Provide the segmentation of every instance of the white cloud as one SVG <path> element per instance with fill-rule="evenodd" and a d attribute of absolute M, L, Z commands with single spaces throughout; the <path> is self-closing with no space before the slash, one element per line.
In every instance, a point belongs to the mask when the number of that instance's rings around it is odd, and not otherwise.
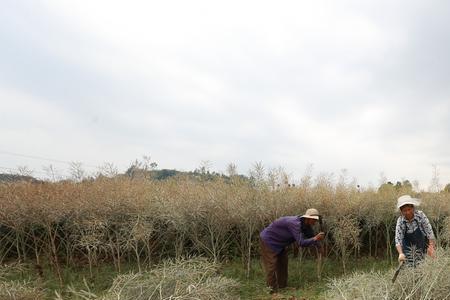
<path fill-rule="evenodd" d="M 12 151 L 50 156 L 66 160 L 81 160 L 93 164 L 108 160 L 125 167 L 127 162 L 143 154 L 151 154 L 162 167 L 192 169 L 202 160 L 211 160 L 215 168 L 223 170 L 228 162 L 235 161 L 244 173 L 254 161 L 264 161 L 270 166 L 283 165 L 298 176 L 309 163 L 314 163 L 317 171 L 337 172 L 344 167 L 362 183 L 377 182 L 379 172 L 384 171 L 390 180 L 419 179 L 425 187 L 430 179 L 431 163 L 442 164 L 443 181 L 450 181 L 448 112 L 450 91 L 447 86 L 449 60 L 443 55 L 450 46 L 447 42 L 447 15 L 440 2 L 433 3 L 380 1 L 372 4 L 359 1 L 280 1 L 229 1 L 225 2 L 203 1 L 106 1 L 49 1 L 39 4 L 10 3 L 7 12 L 1 13 L 0 43 L 11 46 L 0 50 L 0 100 L 6 114 L 2 120 L 3 147 Z"/>

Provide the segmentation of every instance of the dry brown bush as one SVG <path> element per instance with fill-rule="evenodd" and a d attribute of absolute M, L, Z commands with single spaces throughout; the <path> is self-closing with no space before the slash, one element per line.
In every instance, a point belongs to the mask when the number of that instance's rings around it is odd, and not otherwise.
<path fill-rule="evenodd" d="M 125 261 L 137 264 L 141 271 L 165 258 L 202 255 L 217 261 L 229 257 L 240 256 L 250 274 L 250 258 L 256 255 L 258 235 L 261 230 L 276 218 L 285 215 L 302 215 L 308 206 L 317 208 L 323 216 L 327 233 L 327 256 L 336 253 L 344 262 L 351 255 L 368 255 L 393 257 L 393 242 L 395 221 L 398 215 L 395 209 L 396 198 L 404 192 L 391 186 L 379 191 L 369 189 L 360 191 L 343 175 L 336 183 L 331 175 L 323 174 L 314 179 L 308 173 L 297 187 L 272 184 L 287 177 L 281 171 L 278 180 L 272 171 L 270 180 L 266 182 L 260 178 L 264 174 L 260 169 L 257 183 L 236 177 L 205 180 L 180 177 L 162 181 L 154 181 L 147 178 L 103 177 L 93 181 L 72 182 L 36 183 L 21 182 L 0 184 L 0 262 L 9 259 L 25 261 L 34 260 L 37 265 L 48 263 L 60 277 L 62 268 L 82 263 L 90 264 L 92 273 L 99 261 L 111 261 L 119 271 Z M 423 205 L 421 209 L 429 216 L 439 239 L 445 241 L 445 217 L 450 216 L 450 194 L 432 193 L 422 193 Z M 338 231 L 342 222 L 351 222 L 350 237 Z"/>
<path fill-rule="evenodd" d="M 449 250 L 438 249 L 435 259 L 428 258 L 418 268 L 404 268 L 400 273 L 394 285 L 391 281 L 394 271 L 393 269 L 386 272 L 377 272 L 355 273 L 350 276 L 342 278 L 334 279 L 329 283 L 329 289 L 326 298 L 332 300 L 356 300 L 360 299 L 375 300 L 383 299 L 388 300 L 405 300 L 403 299 L 418 300 L 450 299 L 450 278 L 447 273 L 450 268 L 450 254 Z"/>
<path fill-rule="evenodd" d="M 145 272 L 131 273 L 117 276 L 108 291 L 104 295 L 98 296 L 93 293 L 88 289 L 84 290 L 77 290 L 70 287 L 66 293 L 72 299 L 97 300 L 161 300 L 178 299 L 183 300 L 198 299 L 225 300 L 238 298 L 239 286 L 237 282 L 231 279 L 223 277 L 218 274 L 219 265 L 202 258 L 193 258 L 189 259 L 171 260 L 162 263 L 158 266 L 149 271 Z M 59 294 L 56 299 L 64 299 Z"/>

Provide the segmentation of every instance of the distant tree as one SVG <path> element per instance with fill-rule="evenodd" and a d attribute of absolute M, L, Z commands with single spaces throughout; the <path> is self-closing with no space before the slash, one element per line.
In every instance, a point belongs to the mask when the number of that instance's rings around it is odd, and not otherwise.
<path fill-rule="evenodd" d="M 70 165 L 70 169 L 71 179 L 77 182 L 80 182 L 87 176 L 86 171 L 85 171 L 81 162 L 71 162 Z"/>
<path fill-rule="evenodd" d="M 0 183 L 5 182 L 14 182 L 25 181 L 35 183 L 43 183 L 43 181 L 42 181 L 30 176 L 26 176 L 15 174 L 8 174 L 0 173 Z"/>
<path fill-rule="evenodd" d="M 439 192 L 441 189 L 440 178 L 440 174 L 439 169 L 437 165 L 433 164 L 432 167 L 432 177 L 431 182 L 429 187 L 429 191 L 432 192 Z"/>
<path fill-rule="evenodd" d="M 196 170 L 196 172 L 200 173 L 205 175 L 210 173 L 210 171 L 212 164 L 209 160 L 202 160 L 199 167 Z"/>
<path fill-rule="evenodd" d="M 28 177 L 32 177 L 33 173 L 33 171 L 26 166 L 19 166 L 18 165 L 17 170 L 18 175 Z"/>
<path fill-rule="evenodd" d="M 380 192 L 392 189 L 394 187 L 392 183 L 393 182 L 388 181 L 388 182 L 381 184 L 379 188 L 378 187 L 378 192 Z"/>
<path fill-rule="evenodd" d="M 413 187 L 410 181 L 408 180 L 405 180 L 401 181 L 397 181 L 395 185 L 390 181 L 387 182 L 383 184 L 379 187 L 379 191 L 390 189 L 394 188 L 396 192 L 402 192 L 406 194 L 410 194 L 413 190 Z"/>
<path fill-rule="evenodd" d="M 98 169 L 96 176 L 99 177 L 107 177 L 112 178 L 118 175 L 118 168 L 112 163 L 105 162 L 103 165 L 99 166 Z"/>
<path fill-rule="evenodd" d="M 236 176 L 237 174 L 237 166 L 233 163 L 229 163 L 227 167 L 227 172 L 228 176 L 233 177 L 231 176 Z"/>
<path fill-rule="evenodd" d="M 387 183 L 387 179 L 383 171 L 382 173 L 381 171 L 380 175 L 379 184 L 380 188 L 383 184 Z"/>
<path fill-rule="evenodd" d="M 413 184 L 414 189 L 418 192 L 420 191 L 420 184 L 418 180 L 414 180 L 412 184 Z"/>
<path fill-rule="evenodd" d="M 155 168 L 159 165 L 157 163 L 152 161 L 150 157 L 151 156 L 143 156 L 142 160 L 140 160 L 136 159 L 136 160 L 132 162 L 130 166 L 125 173 L 128 176 L 132 178 L 140 177 L 145 178 L 149 178 L 152 170 L 157 169 Z"/>
<path fill-rule="evenodd" d="M 406 189 L 412 190 L 413 188 L 413 186 L 409 180 L 404 180 L 402 183 L 403 188 Z"/>
<path fill-rule="evenodd" d="M 249 172 L 249 176 L 251 180 L 254 185 L 259 187 L 263 186 L 265 182 L 265 178 L 266 172 L 263 164 L 261 163 L 263 162 L 255 162 Z"/>
<path fill-rule="evenodd" d="M 177 175 L 179 172 L 175 170 L 163 169 L 161 170 L 156 170 L 152 172 L 153 174 L 152 178 L 153 178 L 157 180 L 164 180 L 169 178 L 170 177 Z"/>
<path fill-rule="evenodd" d="M 449 183 L 445 186 L 444 191 L 444 192 L 449 193 L 450 193 L 450 183 Z"/>
<path fill-rule="evenodd" d="M 61 177 L 55 167 L 51 164 L 47 166 L 45 166 L 44 165 L 43 170 L 47 175 L 48 179 L 53 182 L 57 182 L 56 181 L 61 179 Z"/>

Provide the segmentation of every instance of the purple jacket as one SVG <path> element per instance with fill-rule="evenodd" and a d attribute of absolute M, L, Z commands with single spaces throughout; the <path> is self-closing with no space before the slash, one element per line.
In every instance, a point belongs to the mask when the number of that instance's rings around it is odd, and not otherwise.
<path fill-rule="evenodd" d="M 320 243 L 313 240 L 314 234 L 312 228 L 304 223 L 302 218 L 298 216 L 286 216 L 277 219 L 267 227 L 260 233 L 260 238 L 277 254 L 281 253 L 285 247 L 296 241 L 300 247 L 316 246 Z"/>

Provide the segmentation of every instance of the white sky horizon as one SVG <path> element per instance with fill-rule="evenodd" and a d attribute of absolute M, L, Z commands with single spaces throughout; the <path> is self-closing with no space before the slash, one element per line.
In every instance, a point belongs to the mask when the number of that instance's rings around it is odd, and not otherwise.
<path fill-rule="evenodd" d="M 438 166 L 441 186 L 450 182 L 450 26 L 450 3 L 443 1 L 282 1 L 275 3 L 268 1 L 162 1 L 25 1 L 6 0 L 0 16 L 0 171 L 27 166 L 38 174 L 52 162 L 8 154 L 13 153 L 65 161 L 79 161 L 87 165 L 97 166 L 105 162 L 115 163 L 121 172 L 135 159 L 148 155 L 163 169 L 193 170 L 203 161 L 210 161 L 212 170 L 224 172 L 229 162 L 237 164 L 239 173 L 246 174 L 253 164 L 260 161 L 269 169 L 281 166 L 297 180 L 312 163 L 315 176 L 321 172 L 337 174 L 343 169 L 362 186 L 378 185 L 382 172 L 388 181 L 417 180 L 422 189 L 427 189 L 432 179 L 432 165 Z M 67 164 L 54 162 L 55 167 L 63 170 Z"/>

